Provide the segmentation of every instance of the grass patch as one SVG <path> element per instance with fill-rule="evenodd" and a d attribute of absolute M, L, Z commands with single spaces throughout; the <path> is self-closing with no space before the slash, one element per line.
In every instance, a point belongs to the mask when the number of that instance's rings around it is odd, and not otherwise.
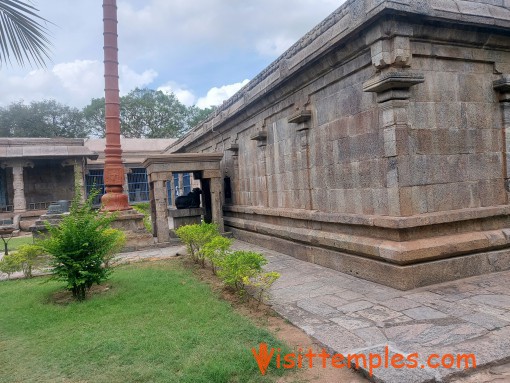
<path fill-rule="evenodd" d="M 9 240 L 8 245 L 8 250 L 10 251 L 14 251 L 18 249 L 20 245 L 29 244 L 33 244 L 33 237 L 31 236 L 22 236 L 20 237 L 14 237 Z M 4 244 L 0 239 L 0 250 L 3 255 L 4 248 Z"/>
<path fill-rule="evenodd" d="M 253 325 L 249 320 L 235 313 L 228 303 L 218 299 L 207 285 L 197 280 L 190 271 L 183 268 L 181 261 L 172 260 L 164 262 L 135 264 L 121 267 L 116 270 L 107 284 L 111 288 L 102 290 L 83 303 L 55 303 L 61 296 L 61 284 L 44 278 L 0 282 L 0 382 L 162 382 L 199 383 L 272 382 L 283 370 L 270 369 L 269 374 L 262 378 L 250 350 L 262 341 L 274 346 L 281 345 L 270 333 Z"/>

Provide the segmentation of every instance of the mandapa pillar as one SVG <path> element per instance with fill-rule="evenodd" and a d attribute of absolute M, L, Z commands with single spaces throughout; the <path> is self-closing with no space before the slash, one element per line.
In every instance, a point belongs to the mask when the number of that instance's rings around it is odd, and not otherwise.
<path fill-rule="evenodd" d="M 23 173 L 24 173 L 22 165 L 12 165 L 13 181 L 14 197 L 13 202 L 14 208 L 14 212 L 21 212 L 26 211 L 26 200 L 24 190 L 24 180 Z"/>
<path fill-rule="evenodd" d="M 81 200 L 85 202 L 86 196 L 86 192 L 84 178 L 84 168 L 83 161 L 75 161 L 73 165 L 74 174 L 75 182 L 75 187 L 79 189 L 81 193 Z"/>
<path fill-rule="evenodd" d="M 152 182 L 151 188 L 153 191 L 154 199 L 153 197 L 154 205 L 153 210 L 155 218 L 154 233 L 157 237 L 159 243 L 166 242 L 170 242 L 170 237 L 168 221 L 168 206 L 166 186 L 166 182 L 162 180 L 157 180 Z"/>
<path fill-rule="evenodd" d="M 224 232 L 224 224 L 222 210 L 222 178 L 212 178 L 211 181 L 211 188 L 210 186 L 211 196 L 212 222 L 216 223 L 221 234 Z"/>

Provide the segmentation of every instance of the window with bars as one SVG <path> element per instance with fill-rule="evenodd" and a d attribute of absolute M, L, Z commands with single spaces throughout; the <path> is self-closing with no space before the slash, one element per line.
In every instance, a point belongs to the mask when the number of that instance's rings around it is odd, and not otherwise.
<path fill-rule="evenodd" d="M 85 177 L 86 181 L 86 191 L 88 196 L 94 188 L 99 190 L 99 194 L 95 198 L 93 202 L 95 205 L 99 205 L 101 202 L 101 197 L 105 194 L 104 179 L 104 169 L 90 169 Z"/>
<path fill-rule="evenodd" d="M 147 173 L 145 168 L 132 168 L 130 173 L 127 174 L 128 183 L 129 201 L 131 203 L 141 202 L 145 202 L 149 201 L 149 189 Z"/>
<path fill-rule="evenodd" d="M 171 183 L 172 182 L 168 181 L 166 182 L 167 196 L 168 206 L 171 206 L 173 204 L 172 201 Z"/>
<path fill-rule="evenodd" d="M 186 195 L 191 192 L 191 180 L 190 173 L 184 173 L 183 176 L 183 187 L 184 195 Z"/>
<path fill-rule="evenodd" d="M 186 195 L 191 192 L 192 188 L 191 187 L 191 173 L 183 173 L 183 181 L 182 190 L 183 190 L 182 194 L 180 193 L 181 187 L 179 180 L 179 173 L 173 173 L 174 195 L 177 197 L 181 195 Z M 168 205 L 172 205 L 171 182 L 167 180 L 167 191 Z"/>

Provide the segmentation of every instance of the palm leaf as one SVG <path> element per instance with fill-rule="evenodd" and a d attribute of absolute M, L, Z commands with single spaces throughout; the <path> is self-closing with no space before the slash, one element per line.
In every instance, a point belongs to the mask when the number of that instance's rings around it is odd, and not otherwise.
<path fill-rule="evenodd" d="M 27 62 L 39 66 L 45 66 L 45 60 L 49 58 L 49 47 L 51 44 L 47 36 L 48 29 L 41 23 L 47 23 L 48 21 L 37 14 L 38 10 L 26 1 L 16 0 L 0 0 L 0 67 L 4 64 L 12 63 L 13 58 L 19 65 L 24 66 Z"/>

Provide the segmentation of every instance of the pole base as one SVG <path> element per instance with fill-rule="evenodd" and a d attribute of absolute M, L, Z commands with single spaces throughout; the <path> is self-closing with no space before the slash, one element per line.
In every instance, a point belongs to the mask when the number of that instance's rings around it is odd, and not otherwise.
<path fill-rule="evenodd" d="M 128 200 L 128 195 L 121 193 L 106 193 L 101 197 L 102 209 L 104 211 L 111 211 L 109 212 L 129 210 L 132 209 L 129 205 Z"/>

